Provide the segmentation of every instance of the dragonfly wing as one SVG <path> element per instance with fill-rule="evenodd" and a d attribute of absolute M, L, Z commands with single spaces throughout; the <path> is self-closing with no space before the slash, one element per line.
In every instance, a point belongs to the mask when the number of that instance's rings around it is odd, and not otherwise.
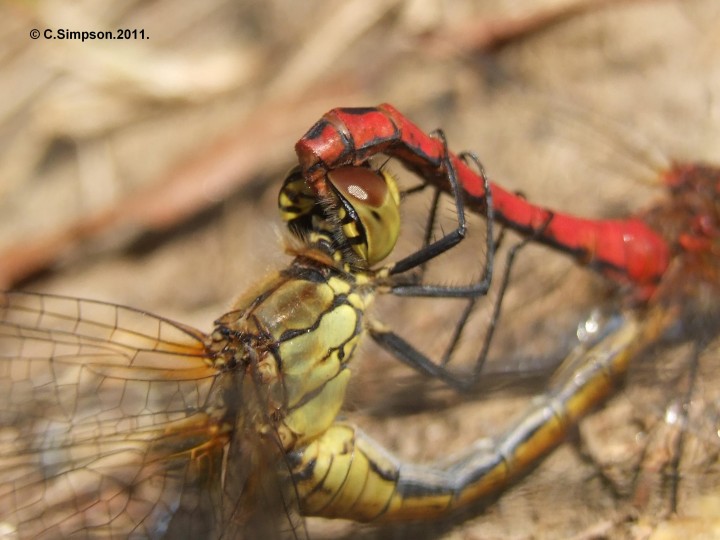
<path fill-rule="evenodd" d="M 254 429 L 243 429 L 245 400 L 262 400 L 264 390 L 240 371 L 222 374 L 207 363 L 204 333 L 144 312 L 112 304 L 64 297 L 26 293 L 4 293 L 0 299 L 0 531 L 15 537 L 52 538 L 66 537 L 199 538 L 305 538 L 304 525 L 297 512 L 297 500 L 283 467 L 283 451 L 270 438 L 263 442 Z M 238 410 L 228 412 L 227 403 L 234 403 Z"/>
<path fill-rule="evenodd" d="M 652 447 L 645 450 L 640 468 L 643 472 L 639 480 L 651 483 L 654 477 L 666 478 L 664 483 L 658 481 L 654 489 L 644 489 L 650 493 L 667 493 L 674 507 L 681 509 L 690 500 L 709 491 L 717 493 L 720 450 L 720 404 L 718 390 L 720 383 L 720 341 L 717 327 L 711 330 L 712 318 L 706 318 L 702 330 L 686 323 L 686 331 L 659 342 L 647 357 L 643 357 L 629 377 L 634 383 L 630 396 L 639 411 L 649 411 L 641 420 Z M 662 473 L 653 475 L 656 470 Z"/>
<path fill-rule="evenodd" d="M 273 441 L 244 440 L 237 438 L 231 442 L 228 451 L 224 480 L 223 497 L 223 538 L 261 538 L 291 540 L 308 539 L 304 521 L 299 512 L 298 500 L 290 477 L 286 458 L 277 444 Z"/>
<path fill-rule="evenodd" d="M 190 513 L 200 505 L 196 491 L 214 464 L 220 464 L 222 443 L 205 408 L 217 374 L 204 360 L 203 334 L 153 315 L 111 304 L 62 297 L 6 292 L 0 299 L 0 528 L 10 536 L 55 538 L 77 535 L 99 537 L 161 537 L 168 531 L 174 515 L 180 510 Z"/>

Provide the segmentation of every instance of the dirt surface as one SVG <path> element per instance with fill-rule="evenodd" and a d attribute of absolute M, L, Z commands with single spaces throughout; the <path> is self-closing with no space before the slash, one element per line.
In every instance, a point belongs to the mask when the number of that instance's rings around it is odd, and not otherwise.
<path fill-rule="evenodd" d="M 597 9 L 570 10 L 571 2 L 545 1 L 311 1 L 300 10 L 293 1 L 176 3 L 162 0 L 150 4 L 130 1 L 112 3 L 43 1 L 0 3 L 0 97 L 0 276 L 4 286 L 104 300 L 134 306 L 205 330 L 256 278 L 284 265 L 283 228 L 276 211 L 277 187 L 295 159 L 293 144 L 325 111 L 337 106 L 366 106 L 388 101 L 427 130 L 442 127 L 453 150 L 475 150 L 493 180 L 535 202 L 589 217 L 619 217 L 644 208 L 663 193 L 657 174 L 673 160 L 713 161 L 720 153 L 720 9 L 714 0 L 583 3 Z M 720 532 L 718 454 L 718 334 L 702 342 L 703 394 L 707 424 L 685 429 L 685 449 L 696 449 L 682 478 L 688 488 L 673 503 L 664 456 L 653 448 L 673 449 L 678 430 L 666 418 L 674 389 L 660 371 L 654 390 L 641 373 L 607 407 L 583 423 L 576 436 L 492 506 L 466 519 L 421 530 L 426 536 L 461 539 L 716 537 Z M 524 383 L 488 384 L 488 391 L 464 398 L 420 380 L 369 343 L 357 357 L 358 386 L 348 398 L 348 416 L 405 458 L 422 462 L 458 452 L 479 437 L 498 434 L 542 382 L 526 376 Z M 621 295 L 601 279 L 546 250 L 531 248 L 519 263 L 506 299 L 502 330 L 490 359 L 489 371 L 545 373 L 573 343 L 575 330 L 596 305 L 616 305 Z M 402 335 L 416 335 L 425 349 L 438 353 L 453 308 L 382 298 L 376 316 L 385 321 L 402 321 Z M 408 531 L 308 520 L 311 537 L 407 535 Z M 85 40 L 44 39 L 44 31 L 142 29 L 147 39 Z M 457 275 L 433 274 L 454 280 L 479 273 L 478 250 L 467 249 L 450 262 Z M 400 249 L 409 249 L 423 224 L 427 201 L 404 210 L 407 237 Z M 656 352 L 659 361 L 692 357 L 678 345 Z M 480 219 L 470 239 L 476 247 L 483 230 Z M 41 30 L 39 40 L 28 37 L 32 28 Z"/>

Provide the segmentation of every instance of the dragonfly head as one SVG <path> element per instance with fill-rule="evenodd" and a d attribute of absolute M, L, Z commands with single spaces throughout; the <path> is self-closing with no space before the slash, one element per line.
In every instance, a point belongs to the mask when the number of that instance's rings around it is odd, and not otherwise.
<path fill-rule="evenodd" d="M 400 195 L 394 178 L 384 170 L 374 170 L 368 167 L 356 166 L 346 166 L 329 171 L 326 176 L 329 188 L 329 197 L 317 197 L 307 184 L 299 167 L 293 168 L 287 176 L 279 194 L 279 206 L 282 218 L 295 235 L 306 238 L 311 233 L 330 233 L 340 248 L 349 248 L 353 254 L 370 267 L 383 260 L 395 248 L 400 228 Z"/>

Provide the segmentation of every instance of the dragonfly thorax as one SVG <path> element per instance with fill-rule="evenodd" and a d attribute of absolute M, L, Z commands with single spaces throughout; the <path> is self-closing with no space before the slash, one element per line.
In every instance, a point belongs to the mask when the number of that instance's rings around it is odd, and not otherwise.
<path fill-rule="evenodd" d="M 372 299 L 371 287 L 365 287 L 365 281 L 306 256 L 298 256 L 291 265 L 240 298 L 232 310 L 217 320 L 208 349 L 214 352 L 218 366 L 225 370 L 229 386 L 238 387 L 231 378 L 243 376 L 243 401 L 250 400 L 257 405 L 248 408 L 246 403 L 236 409 L 255 410 L 253 421 L 261 432 L 271 429 L 278 434 L 285 449 L 291 449 L 312 439 L 327 429 L 342 406 L 349 377 L 348 362 L 364 330 L 363 315 Z"/>

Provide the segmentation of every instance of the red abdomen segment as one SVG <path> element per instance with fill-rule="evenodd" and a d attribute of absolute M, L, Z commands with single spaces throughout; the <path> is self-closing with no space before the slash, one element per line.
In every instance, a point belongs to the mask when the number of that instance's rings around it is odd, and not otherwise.
<path fill-rule="evenodd" d="M 399 159 L 404 165 L 427 181 L 447 191 L 449 187 L 443 159 L 448 154 L 468 198 L 467 204 L 474 212 L 485 213 L 485 194 L 482 178 L 455 155 L 448 151 L 440 138 L 428 135 L 389 104 L 370 108 L 336 108 L 324 115 L 297 143 L 295 149 L 307 180 L 318 195 L 324 195 L 327 189 L 325 178 L 327 171 L 344 165 L 358 165 L 380 153 Z M 580 263 L 588 265 L 620 283 L 635 285 L 640 296 L 650 295 L 669 264 L 670 250 L 664 238 L 638 218 L 619 220 L 592 220 L 552 211 L 533 204 L 493 183 L 491 187 L 495 214 L 497 221 L 539 242 L 567 252 Z"/>

